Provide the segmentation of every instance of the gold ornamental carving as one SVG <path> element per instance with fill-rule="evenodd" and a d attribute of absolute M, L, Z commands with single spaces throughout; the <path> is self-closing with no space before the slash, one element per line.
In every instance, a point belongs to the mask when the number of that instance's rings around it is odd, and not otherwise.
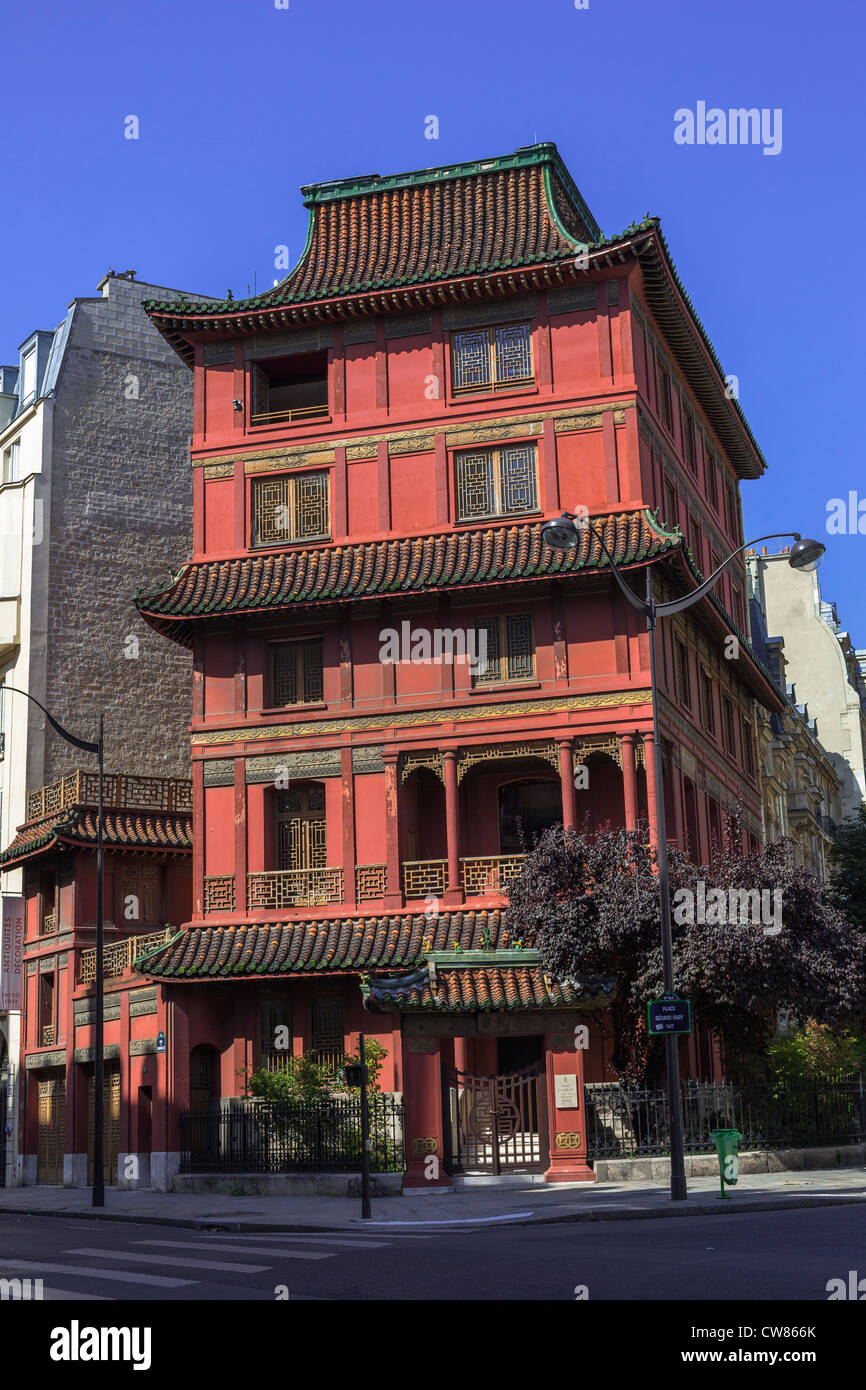
<path fill-rule="evenodd" d="M 647 689 L 633 689 L 589 695 L 580 695 L 538 700 L 452 707 L 441 706 L 434 710 L 391 712 L 368 716 L 348 716 L 324 720 L 299 721 L 294 724 L 287 724 L 202 731 L 192 734 L 192 745 L 211 746 L 311 737 L 325 734 L 358 732 L 388 728 L 435 726 L 444 720 L 451 722 L 468 722 L 575 711 L 611 709 L 649 704 L 652 693 Z"/>

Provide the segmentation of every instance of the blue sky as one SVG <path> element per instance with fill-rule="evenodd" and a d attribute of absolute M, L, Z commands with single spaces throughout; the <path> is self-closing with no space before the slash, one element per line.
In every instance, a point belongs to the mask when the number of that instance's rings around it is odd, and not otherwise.
<path fill-rule="evenodd" d="M 828 540 L 821 585 L 855 642 L 866 647 L 866 616 L 862 616 L 866 535 L 826 536 L 827 502 L 855 490 L 866 508 L 866 471 L 859 420 L 864 356 L 863 277 L 855 258 L 864 215 L 862 57 L 866 21 L 857 0 L 729 0 L 723 5 L 667 0 L 593 0 L 581 11 L 572 0 L 290 0 L 287 10 L 268 0 L 152 0 L 135 5 L 88 0 L 39 9 L 19 3 L 3 12 L 4 215 L 0 220 L 0 361 L 15 361 L 18 344 L 31 329 L 54 327 L 73 296 L 91 294 L 109 266 L 171 287 L 239 296 L 273 283 L 275 247 L 287 243 L 293 265 L 303 247 L 307 219 L 298 191 L 300 184 L 356 174 L 393 172 L 505 153 L 534 140 L 555 140 L 603 231 L 611 235 L 648 211 L 658 214 L 681 277 L 726 369 L 738 377 L 741 402 L 770 465 L 764 480 L 742 486 L 747 537 L 790 527 Z M 674 111 L 706 106 L 782 109 L 782 152 L 765 156 L 760 146 L 676 144 Z M 425 139 L 425 116 L 439 117 L 439 140 Z M 140 139 L 124 139 L 124 120 L 138 116 Z"/>

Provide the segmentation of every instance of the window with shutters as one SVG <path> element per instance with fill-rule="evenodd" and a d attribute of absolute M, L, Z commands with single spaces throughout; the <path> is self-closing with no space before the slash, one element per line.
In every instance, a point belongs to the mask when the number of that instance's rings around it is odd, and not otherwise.
<path fill-rule="evenodd" d="M 743 752 L 743 760 L 746 773 L 750 779 L 754 779 L 756 767 L 754 736 L 754 726 L 745 716 L 741 716 L 741 740 Z"/>
<path fill-rule="evenodd" d="M 683 456 L 686 463 L 692 473 L 696 473 L 697 469 L 696 454 L 695 429 L 694 417 L 684 404 L 681 410 L 681 418 L 683 445 Z"/>
<path fill-rule="evenodd" d="M 452 386 L 454 394 L 489 393 L 534 384 L 531 326 L 527 322 L 484 328 L 480 328 L 453 334 L 451 340 L 452 366 Z"/>
<path fill-rule="evenodd" d="M 710 674 L 702 667 L 700 672 L 701 680 L 702 710 L 702 720 L 704 729 L 711 735 L 715 733 L 715 717 L 713 683 Z"/>
<path fill-rule="evenodd" d="M 525 514 L 538 510 L 537 450 L 535 444 L 510 446 L 481 451 L 476 450 L 458 453 L 456 460 L 457 486 L 457 521 L 465 521 L 502 516 Z"/>
<path fill-rule="evenodd" d="M 278 477 L 254 480 L 252 491 L 252 524 L 251 547 L 294 543 L 307 540 L 328 539 L 330 532 L 329 491 L 329 473 L 316 471 Z"/>
<path fill-rule="evenodd" d="M 277 868 L 281 870 L 300 870 L 327 867 L 325 789 L 322 783 L 297 784 L 278 795 L 276 823 L 277 831 Z"/>
<path fill-rule="evenodd" d="M 475 626 L 475 647 L 476 661 L 473 672 L 473 685 L 481 685 L 530 680 L 535 676 L 535 654 L 532 615 L 526 612 L 476 620 Z"/>
<path fill-rule="evenodd" d="M 324 700 L 323 685 L 323 645 L 321 637 L 272 644 L 272 675 L 271 700 L 273 708 L 301 704 L 320 703 Z"/>
<path fill-rule="evenodd" d="M 268 997 L 260 1000 L 260 1064 L 263 1070 L 270 1071 L 288 1070 L 291 1066 L 293 1052 L 292 1013 L 291 1000 L 287 997 Z"/>
<path fill-rule="evenodd" d="M 673 422 L 672 391 L 670 374 L 663 362 L 657 357 L 656 370 L 656 375 L 658 410 L 658 415 L 668 432 L 672 432 Z"/>
<path fill-rule="evenodd" d="M 686 646 L 679 638 L 675 638 L 675 662 L 677 689 L 677 695 L 682 704 L 689 708 L 691 707 L 691 695 L 688 654 Z"/>
<path fill-rule="evenodd" d="M 735 718 L 733 704 L 727 696 L 722 695 L 721 699 L 722 709 L 722 731 L 724 748 L 731 757 L 735 756 L 736 749 L 735 736 Z"/>

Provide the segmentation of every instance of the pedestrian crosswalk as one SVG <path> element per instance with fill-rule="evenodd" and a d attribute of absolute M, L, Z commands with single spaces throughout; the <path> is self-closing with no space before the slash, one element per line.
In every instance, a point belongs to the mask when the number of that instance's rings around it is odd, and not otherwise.
<path fill-rule="evenodd" d="M 112 1243 L 71 1246 L 54 1252 L 52 1260 L 0 1258 L 0 1278 L 35 1276 L 43 1281 L 42 1298 L 57 1301 L 130 1299 L 135 1296 L 129 1286 L 138 1286 L 146 1296 L 172 1297 L 175 1290 L 187 1291 L 206 1282 L 225 1282 L 224 1275 L 235 1276 L 248 1296 L 273 1299 L 273 1285 L 286 1282 L 280 1268 L 287 1262 L 315 1265 L 349 1256 L 353 1251 L 378 1251 L 400 1247 L 416 1250 L 416 1242 L 435 1240 L 438 1233 L 375 1232 L 374 1239 L 364 1231 L 335 1234 L 320 1232 L 190 1231 L 170 1237 L 133 1238 L 124 1244 L 116 1243 L 119 1233 L 115 1228 Z M 273 1283 L 256 1279 L 273 1272 Z"/>

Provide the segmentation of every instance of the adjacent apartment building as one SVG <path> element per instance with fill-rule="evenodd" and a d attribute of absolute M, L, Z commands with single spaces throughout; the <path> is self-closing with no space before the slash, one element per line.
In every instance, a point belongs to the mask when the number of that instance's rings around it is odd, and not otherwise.
<path fill-rule="evenodd" d="M 404 1095 L 408 1187 L 460 1173 L 538 1172 L 549 1181 L 590 1179 L 582 1083 L 607 1078 L 609 980 L 554 980 L 509 928 L 503 890 L 523 860 L 523 838 L 553 823 L 656 827 L 647 632 L 613 582 L 597 534 L 641 589 L 650 565 L 659 597 L 685 592 L 742 543 L 739 483 L 761 477 L 766 464 L 676 272 L 656 218 L 606 240 L 553 144 L 540 144 L 482 162 L 305 187 L 311 229 L 301 262 L 281 284 L 252 300 L 184 307 L 155 296 L 146 308 L 154 325 L 194 373 L 193 554 L 173 578 L 138 592 L 139 612 L 164 641 L 165 660 L 193 653 L 193 912 L 182 933 L 139 964 L 170 989 L 171 1071 L 178 1107 L 240 1096 L 250 1071 L 280 1064 L 279 1046 L 338 1065 L 363 1028 L 387 1049 L 381 1087 Z M 748 642 L 745 564 L 733 562 L 714 594 L 661 627 L 662 726 L 670 834 L 705 861 L 731 807 L 741 807 L 744 846 L 760 841 L 762 816 L 753 702 L 779 713 L 784 700 Z M 585 508 L 589 523 L 575 552 L 549 550 L 540 525 L 562 508 Z M 681 1045 L 687 1073 L 711 1077 L 717 1058 L 700 1030 Z M 590 1048 L 575 1049 L 575 1027 L 590 1023 Z"/>
<path fill-rule="evenodd" d="M 787 564 L 788 552 L 784 550 L 778 554 L 753 554 L 748 557 L 752 588 L 764 615 L 767 632 L 783 636 L 786 679 L 793 686 L 797 703 L 807 705 L 809 716 L 816 722 L 821 745 L 826 750 L 839 783 L 839 808 L 834 820 L 845 820 L 854 815 L 866 797 L 866 650 L 857 649 L 839 621 L 835 605 L 823 600 L 818 572 L 795 571 Z"/>
<path fill-rule="evenodd" d="M 106 768 L 120 774 L 186 778 L 189 768 L 190 659 L 182 648 L 167 649 L 139 619 L 131 600 L 130 577 L 145 572 L 157 581 L 189 543 L 192 502 L 187 453 L 193 424 L 190 376 L 140 308 L 144 296 L 182 297 L 176 292 L 110 271 L 93 297 L 75 299 L 57 328 L 28 334 L 13 365 L 0 367 L 0 852 L 12 844 L 21 823 L 32 820 L 27 795 L 49 784 L 60 789 L 44 803 L 54 811 L 66 806 L 63 780 L 79 770 L 83 754 L 60 739 L 26 695 L 36 697 L 71 734 L 94 740 L 100 712 L 105 716 Z M 0 1181 L 19 1182 L 23 1174 L 20 1140 L 24 1100 L 17 1075 L 22 1046 L 20 1007 L 23 915 L 16 907 L 25 889 L 25 863 L 19 857 L 0 878 L 8 928 L 4 944 L 4 997 L 0 1001 L 0 1093 L 5 1143 Z M 68 920 L 62 873 L 57 885 L 58 901 L 40 905 L 38 937 L 93 923 L 93 907 L 86 921 Z M 54 1020 L 42 1019 L 39 1041 L 53 1035 Z M 25 982 L 35 964 L 28 960 L 23 971 Z"/>

